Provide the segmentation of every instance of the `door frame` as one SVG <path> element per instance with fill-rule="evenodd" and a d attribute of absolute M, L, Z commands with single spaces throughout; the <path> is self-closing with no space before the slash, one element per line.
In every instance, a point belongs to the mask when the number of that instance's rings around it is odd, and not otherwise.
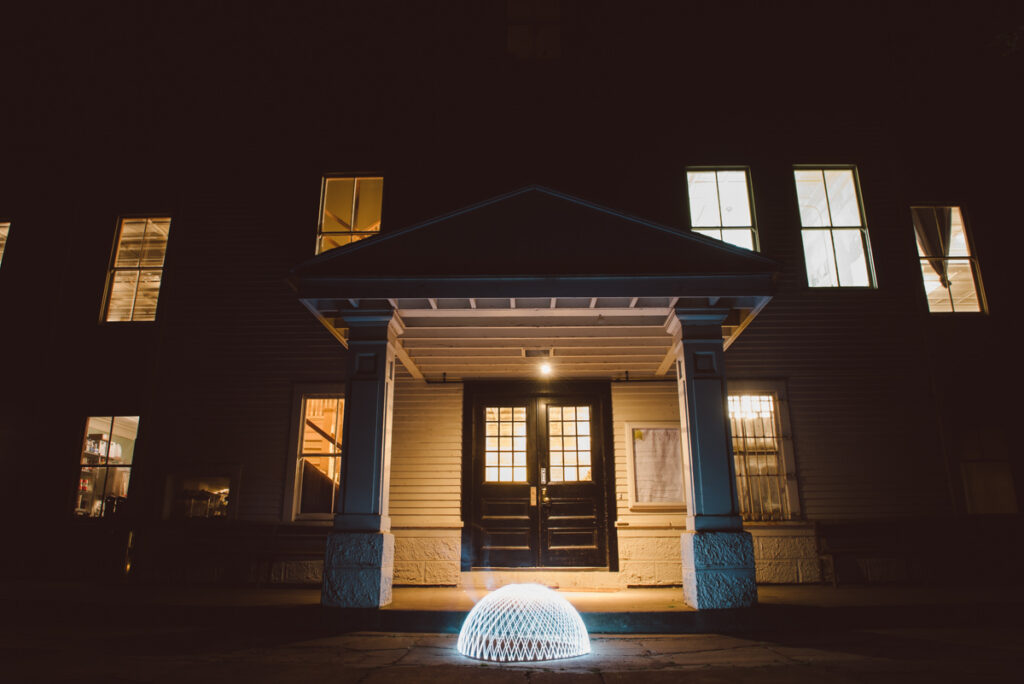
<path fill-rule="evenodd" d="M 463 385 L 461 514 L 463 523 L 461 539 L 461 571 L 471 571 L 473 559 L 473 505 L 476 485 L 473 470 L 473 451 L 476 441 L 473 407 L 478 398 L 485 396 L 515 396 L 550 397 L 569 394 L 590 394 L 595 398 L 596 410 L 594 429 L 601 432 L 603 447 L 602 473 L 604 481 L 603 491 L 605 514 L 604 537 L 608 570 L 615 573 L 619 568 L 616 521 L 617 513 L 615 490 L 615 455 L 610 381 L 465 381 Z M 571 570 L 573 567 L 565 567 L 558 570 Z"/>

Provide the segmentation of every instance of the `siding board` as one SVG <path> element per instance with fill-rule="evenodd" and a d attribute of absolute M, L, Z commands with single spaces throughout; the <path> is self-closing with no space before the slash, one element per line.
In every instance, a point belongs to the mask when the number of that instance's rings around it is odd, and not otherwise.
<path fill-rule="evenodd" d="M 462 384 L 427 384 L 399 379 L 395 388 L 392 433 L 392 456 L 390 494 L 390 513 L 395 528 L 427 528 L 458 526 L 461 522 L 462 435 Z"/>

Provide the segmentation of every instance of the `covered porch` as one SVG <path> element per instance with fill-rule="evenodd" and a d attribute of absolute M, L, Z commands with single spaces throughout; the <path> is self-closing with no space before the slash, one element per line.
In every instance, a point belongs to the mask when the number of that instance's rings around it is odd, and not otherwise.
<path fill-rule="evenodd" d="M 433 221 L 330 251 L 294 269 L 292 279 L 302 301 L 348 350 L 342 479 L 324 566 L 323 603 L 336 607 L 388 606 L 394 585 L 440 585 L 471 593 L 527 578 L 567 589 L 609 591 L 637 585 L 683 585 L 674 595 L 694 609 L 746 606 L 757 602 L 752 541 L 740 520 L 728 431 L 723 353 L 771 298 L 774 274 L 772 263 L 746 250 L 623 215 L 543 188 L 527 188 Z M 639 429 L 675 431 L 679 464 L 666 480 L 678 479 L 679 501 L 643 502 L 632 440 Z M 518 231 L 514 246 L 495 251 L 502 229 Z M 654 549 L 652 558 L 638 563 L 632 549 Z"/>

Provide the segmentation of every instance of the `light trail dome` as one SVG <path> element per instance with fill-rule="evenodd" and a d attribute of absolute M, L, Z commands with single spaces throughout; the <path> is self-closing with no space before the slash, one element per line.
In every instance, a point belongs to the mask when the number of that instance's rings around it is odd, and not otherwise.
<path fill-rule="evenodd" d="M 502 662 L 539 661 L 573 657 L 590 653 L 589 635 L 579 613 L 565 598 L 547 587 L 537 584 L 514 584 L 505 586 L 489 594 L 477 603 L 466 618 L 459 635 L 457 649 L 461 654 L 475 659 Z"/>

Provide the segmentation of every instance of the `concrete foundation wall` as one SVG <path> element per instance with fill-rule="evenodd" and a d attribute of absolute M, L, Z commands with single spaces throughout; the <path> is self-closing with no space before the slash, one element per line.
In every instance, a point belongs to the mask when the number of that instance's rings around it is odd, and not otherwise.
<path fill-rule="evenodd" d="M 396 530 L 394 585 L 455 586 L 459 584 L 460 574 L 461 534 L 460 530 Z"/>

